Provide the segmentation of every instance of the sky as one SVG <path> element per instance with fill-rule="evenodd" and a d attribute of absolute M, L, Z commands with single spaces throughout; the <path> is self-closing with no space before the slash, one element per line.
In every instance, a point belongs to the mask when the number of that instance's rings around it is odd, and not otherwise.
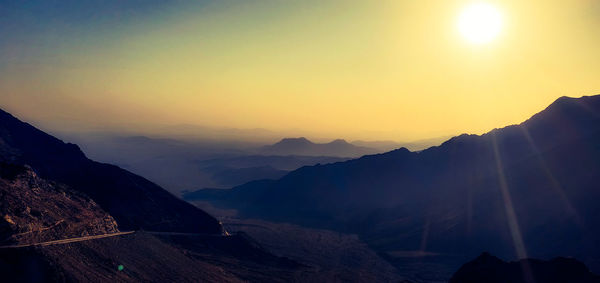
<path fill-rule="evenodd" d="M 492 129 L 521 122 L 543 109 L 558 97 L 600 94 L 600 0 L 484 1 L 496 7 L 502 17 L 502 29 L 496 38 L 485 44 L 474 44 L 463 38 L 457 28 L 460 12 L 474 0 L 389 0 L 373 1 L 339 0 L 267 1 L 259 0 L 179 1 L 25 0 L 20 1 L 0 1 L 0 107 L 47 130 L 64 131 L 162 129 L 170 126 L 193 125 L 216 128 L 265 129 L 293 136 L 307 135 L 322 138 L 407 141 L 465 133 L 481 134 Z"/>

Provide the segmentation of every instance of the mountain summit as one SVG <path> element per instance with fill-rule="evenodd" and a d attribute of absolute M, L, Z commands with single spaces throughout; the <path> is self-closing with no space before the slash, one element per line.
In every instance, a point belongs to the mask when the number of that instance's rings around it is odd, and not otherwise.
<path fill-rule="evenodd" d="M 405 149 L 332 164 L 303 167 L 274 182 L 251 183 L 225 191 L 209 191 L 203 196 L 201 190 L 192 195 L 196 198 L 209 200 L 218 205 L 237 209 L 242 216 L 286 222 L 359 234 L 380 252 L 419 251 L 474 256 L 485 250 L 507 258 L 529 256 L 540 257 L 569 255 L 581 258 L 592 268 L 600 269 L 596 263 L 600 250 L 600 208 L 597 204 L 600 200 L 600 95 L 577 98 L 560 98 L 545 109 L 521 124 L 493 130 L 483 135 L 459 135 L 438 146 L 414 153 Z"/>
<path fill-rule="evenodd" d="M 349 157 L 358 157 L 363 155 L 377 153 L 376 149 L 354 145 L 349 143 L 342 139 L 337 139 L 328 143 L 314 143 L 304 137 L 298 138 L 285 138 L 275 144 L 266 146 L 259 150 L 261 154 L 270 155 L 290 155 L 313 156 L 326 156 Z"/>

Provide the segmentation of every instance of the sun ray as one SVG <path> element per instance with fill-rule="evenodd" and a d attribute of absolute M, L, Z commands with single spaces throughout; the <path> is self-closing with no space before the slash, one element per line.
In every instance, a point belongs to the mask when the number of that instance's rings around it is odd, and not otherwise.
<path fill-rule="evenodd" d="M 496 164 L 496 167 L 498 175 L 498 179 L 501 192 L 505 208 L 508 224 L 516 253 L 518 258 L 521 259 L 527 258 L 527 254 L 520 230 L 506 179 L 502 162 L 496 138 L 495 133 L 492 133 L 492 142 Z M 529 265 L 523 261 L 522 266 L 525 282 L 535 282 Z"/>

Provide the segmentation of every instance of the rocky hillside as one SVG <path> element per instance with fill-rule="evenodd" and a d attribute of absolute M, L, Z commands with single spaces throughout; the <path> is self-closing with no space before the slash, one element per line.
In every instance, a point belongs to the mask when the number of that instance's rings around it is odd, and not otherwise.
<path fill-rule="evenodd" d="M 100 235 L 118 232 L 117 224 L 113 217 L 100 208 L 95 202 L 82 194 L 68 190 L 65 186 L 44 180 L 28 167 L 1 163 L 0 168 L 0 245 L 36 243 L 55 240 L 92 235 Z"/>

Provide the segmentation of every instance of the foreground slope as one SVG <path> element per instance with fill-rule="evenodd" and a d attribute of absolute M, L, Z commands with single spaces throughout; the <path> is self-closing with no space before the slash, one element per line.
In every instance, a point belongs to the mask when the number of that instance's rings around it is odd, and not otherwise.
<path fill-rule="evenodd" d="M 254 182 L 225 191 L 200 191 L 190 194 L 187 198 L 207 200 L 219 205 L 237 209 L 241 216 L 296 223 L 307 226 L 327 228 L 356 233 L 380 251 L 390 252 L 427 251 L 439 254 L 477 255 L 485 249 L 502 256 L 509 257 L 574 255 L 585 261 L 594 262 L 600 253 L 600 209 L 597 205 L 600 196 L 600 96 L 560 99 L 522 124 L 494 130 L 481 136 L 463 135 L 453 138 L 439 146 L 416 153 L 403 149 L 344 162 L 319 166 L 303 167 L 274 182 Z"/>
<path fill-rule="evenodd" d="M 65 184 L 72 189 L 83 193 L 91 198 L 116 219 L 122 229 L 127 230 L 177 231 L 184 232 L 221 233 L 221 227 L 217 220 L 199 209 L 180 200 L 158 186 L 147 180 L 113 165 L 98 163 L 87 158 L 76 145 L 65 143 L 0 110 L 0 161 L 8 163 L 31 166 L 35 172 L 43 178 Z"/>
<path fill-rule="evenodd" d="M 291 261 L 276 257 L 253 245 L 241 236 L 220 237 L 197 235 L 153 235 L 146 232 L 137 232 L 132 234 L 60 245 L 40 246 L 15 249 L 0 249 L 0 271 L 3 275 L 3 282 L 222 282 L 291 282 L 299 273 L 307 276 L 314 276 L 313 272 Z"/>
<path fill-rule="evenodd" d="M 314 277 L 315 272 L 305 266 L 284 258 L 274 256 L 242 234 L 224 234 L 218 221 L 201 210 L 182 201 L 142 178 L 114 166 L 94 162 L 86 158 L 75 145 L 66 144 L 4 113 L 0 113 L 0 270 L 4 282 L 164 282 L 168 281 L 187 282 L 249 282 L 289 282 L 295 278 Z M 120 233 L 116 223 L 125 231 Z"/>

